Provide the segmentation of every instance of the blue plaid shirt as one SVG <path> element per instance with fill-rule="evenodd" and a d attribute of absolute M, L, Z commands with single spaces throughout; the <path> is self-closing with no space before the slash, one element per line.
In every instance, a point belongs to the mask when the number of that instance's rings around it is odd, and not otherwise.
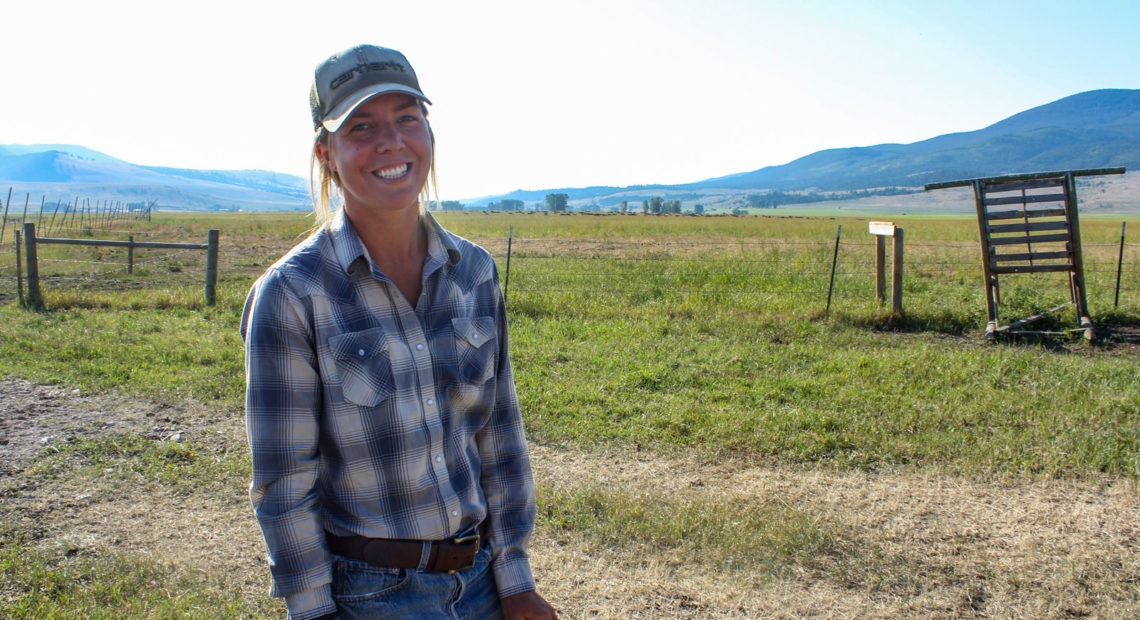
<path fill-rule="evenodd" d="M 414 309 L 371 260 L 342 209 L 332 220 L 274 264 L 253 286 L 244 309 L 241 329 L 246 351 L 246 424 L 253 460 L 252 503 L 266 542 L 273 581 L 272 595 L 285 597 L 292 617 L 304 618 L 334 611 L 330 588 L 333 561 L 324 534 L 441 541 L 484 522 L 492 550 L 494 575 L 501 598 L 535 589 L 526 547 L 535 519 L 534 487 L 508 352 L 506 314 L 496 266 L 487 251 L 443 229 L 430 214 L 423 216 L 429 243 L 421 296 Z"/>

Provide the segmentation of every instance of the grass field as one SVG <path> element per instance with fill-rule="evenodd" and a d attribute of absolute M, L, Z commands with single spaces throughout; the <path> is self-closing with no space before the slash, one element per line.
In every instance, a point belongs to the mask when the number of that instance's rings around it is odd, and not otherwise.
<path fill-rule="evenodd" d="M 1140 256 L 1136 243 L 1125 247 L 1119 302 L 1115 294 L 1120 221 L 1089 219 L 1082 224 L 1091 312 L 1105 338 L 1095 346 L 1066 336 L 987 343 L 975 224 L 972 218 L 895 218 L 907 232 L 903 315 L 895 315 L 875 298 L 874 250 L 864 217 L 681 217 L 442 213 L 444 225 L 492 250 L 508 283 L 513 361 L 539 482 L 540 521 L 533 548 L 539 585 L 566 618 L 924 617 L 1137 617 L 1140 609 Z M 216 306 L 204 304 L 200 255 L 137 254 L 135 274 L 125 275 L 116 251 L 43 246 L 45 312 L 27 312 L 0 286 L 0 350 L 6 456 L 0 467 L 0 617 L 262 617 L 282 614 L 270 598 L 261 542 L 245 494 L 249 465 L 242 424 L 243 359 L 237 328 L 244 295 L 253 279 L 305 232 L 310 221 L 300 214 L 160 215 L 151 224 L 120 233 L 168 241 L 201 241 L 210 227 L 222 230 L 221 274 Z M 1028 278 L 1003 284 L 1003 317 L 1020 318 L 1068 298 L 1063 282 Z M 1064 311 L 1043 324 L 1058 331 L 1076 322 Z"/>

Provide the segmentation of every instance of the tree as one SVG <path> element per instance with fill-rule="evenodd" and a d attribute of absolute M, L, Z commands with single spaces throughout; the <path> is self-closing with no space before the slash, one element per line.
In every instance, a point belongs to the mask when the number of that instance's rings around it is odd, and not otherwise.
<path fill-rule="evenodd" d="M 662 214 L 663 198 L 655 196 L 651 198 L 649 202 L 650 212 L 656 215 Z"/>
<path fill-rule="evenodd" d="M 621 201 L 620 206 L 620 213 L 625 214 L 628 212 L 628 201 Z"/>
<path fill-rule="evenodd" d="M 524 202 L 520 200 L 508 199 L 503 199 L 502 201 L 489 203 L 488 207 L 490 210 L 509 211 L 521 211 L 524 207 Z"/>
<path fill-rule="evenodd" d="M 444 211 L 462 211 L 464 207 L 463 203 L 453 200 L 445 200 L 440 202 L 440 209 Z"/>
<path fill-rule="evenodd" d="M 701 203 L 696 203 L 694 206 L 694 214 L 703 214 L 704 212 L 704 207 Z"/>
<path fill-rule="evenodd" d="M 568 195 L 569 194 L 561 193 L 546 194 L 546 206 L 547 210 L 557 212 L 567 211 Z"/>

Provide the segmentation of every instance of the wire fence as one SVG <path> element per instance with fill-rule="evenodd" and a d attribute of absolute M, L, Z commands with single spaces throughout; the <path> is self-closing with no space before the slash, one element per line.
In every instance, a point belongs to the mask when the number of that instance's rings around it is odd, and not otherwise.
<path fill-rule="evenodd" d="M 47 203 L 46 196 L 41 196 L 38 205 L 32 203 L 30 193 L 25 193 L 21 208 L 19 201 L 13 204 L 13 188 L 9 187 L 6 198 L 0 208 L 3 214 L 0 218 L 0 245 L 12 238 L 25 222 L 34 222 L 40 235 L 46 237 L 68 235 L 82 231 L 109 230 L 125 222 L 136 221 L 149 221 L 157 201 L 128 203 L 111 200 L 96 200 L 78 197 L 66 204 L 59 200 L 53 205 Z"/>
<path fill-rule="evenodd" d="M 876 291 L 877 272 L 875 241 L 862 232 L 841 236 L 836 253 L 836 239 L 693 239 L 658 237 L 645 240 L 615 239 L 482 237 L 471 239 L 489 250 L 497 260 L 512 309 L 554 299 L 619 306 L 642 304 L 678 308 L 716 305 L 745 311 L 805 311 L 816 314 L 838 310 L 861 312 L 883 305 Z M 204 253 L 191 250 L 136 250 L 130 274 L 125 250 L 117 248 L 45 246 L 38 259 L 44 290 L 123 291 L 141 288 L 187 286 L 199 291 L 206 268 Z M 907 239 L 904 258 L 903 309 L 936 307 L 973 308 L 984 317 L 984 292 L 979 243 Z M 1119 243 L 1083 243 L 1084 265 L 1090 308 L 1094 316 L 1114 312 L 1134 316 L 1140 313 L 1140 245 L 1123 242 Z M 1024 293 L 1034 303 L 1052 303 L 1052 299 L 1039 299 L 1044 292 L 1063 299 L 1069 291 L 1063 280 L 1034 276 L 1002 287 L 1012 301 Z M 11 303 L 19 298 L 16 242 L 11 233 L 0 248 L 0 303 Z M 250 281 L 287 248 L 281 247 L 255 259 L 231 257 L 220 266 L 223 272 L 241 269 Z M 129 230 L 103 230 L 99 237 L 159 240 L 136 228 Z M 254 250 L 228 243 L 221 256 Z"/>
<path fill-rule="evenodd" d="M 149 289 L 187 289 L 201 291 L 208 269 L 208 255 L 199 248 L 156 248 L 88 246 L 49 244 L 40 239 L 37 248 L 38 278 L 42 289 L 50 293 L 66 292 L 71 295 L 89 293 L 109 293 Z M 0 248 L 0 304 L 28 302 L 28 266 L 25 238 L 21 230 L 9 234 L 8 240 Z M 159 235 L 139 230 L 105 230 L 99 231 L 98 239 L 106 241 L 170 244 L 175 242 Z M 76 236 L 84 240 L 95 241 L 94 231 L 87 230 Z"/>

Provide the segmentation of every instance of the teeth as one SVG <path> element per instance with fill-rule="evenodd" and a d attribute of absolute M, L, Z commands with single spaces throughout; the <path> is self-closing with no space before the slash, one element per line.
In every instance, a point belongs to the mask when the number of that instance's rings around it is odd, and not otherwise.
<path fill-rule="evenodd" d="M 398 178 L 406 174 L 408 168 L 408 164 L 400 164 L 402 165 L 376 171 L 375 174 L 385 179 L 393 179 Z"/>

